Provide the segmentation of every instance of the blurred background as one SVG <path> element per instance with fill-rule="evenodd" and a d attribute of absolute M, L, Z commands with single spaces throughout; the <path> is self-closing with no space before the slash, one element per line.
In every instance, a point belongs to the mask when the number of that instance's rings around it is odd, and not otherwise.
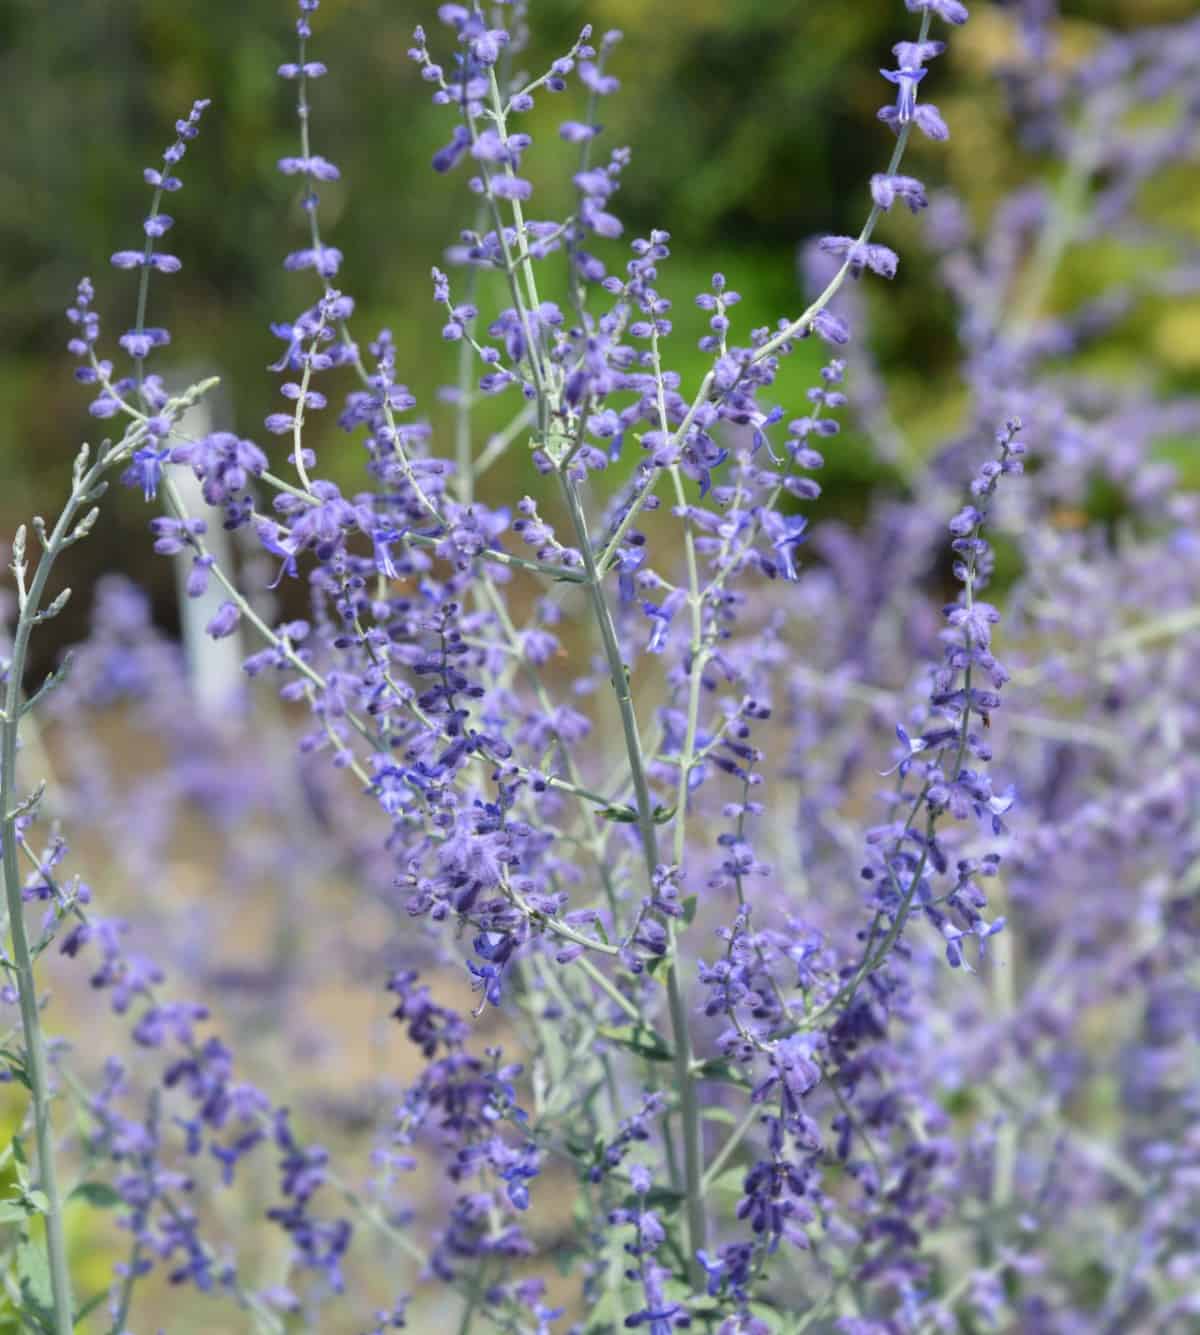
<path fill-rule="evenodd" d="M 295 48 L 288 0 L 79 0 L 71 4 L 5 0 L 0 5 L 0 63 L 10 122 L 0 151 L 0 534 L 58 496 L 72 451 L 99 431 L 73 378 L 63 311 L 81 274 L 93 275 L 108 338 L 132 325 L 135 279 L 107 266 L 110 253 L 138 243 L 149 192 L 140 177 L 173 136 L 172 123 L 200 96 L 214 101 L 181 169 L 185 189 L 169 201 L 182 273 L 152 283 L 148 323 L 170 327 L 174 343 L 154 363 L 168 377 L 220 373 L 217 421 L 270 446 L 261 421 L 278 406 L 276 379 L 264 369 L 279 353 L 269 322 L 291 317 L 312 299 L 311 276 L 284 273 L 280 259 L 302 239 L 297 189 L 275 169 L 278 158 L 298 151 L 293 87 L 274 75 Z M 877 74 L 895 40 L 912 36 L 899 4 L 840 5 L 714 0 L 548 0 L 535 6 L 535 39 L 522 63 L 534 70 L 568 47 L 584 21 L 625 32 L 613 66 L 623 89 L 604 104 L 605 145 L 628 144 L 634 152 L 617 203 L 629 237 L 665 226 L 675 239 L 662 287 L 675 301 L 679 332 L 670 354 L 689 384 L 703 373 L 693 296 L 719 268 L 742 293 L 745 325 L 771 324 L 803 303 L 797 248 L 813 234 L 857 232 L 867 205 L 866 178 L 881 166 L 889 138 L 874 116 L 890 91 Z M 347 257 L 338 283 L 359 302 L 359 330 L 393 329 L 400 375 L 437 426 L 437 386 L 453 378 L 454 352 L 437 338 L 428 269 L 474 213 L 463 172 L 439 179 L 428 164 L 450 128 L 406 54 L 413 25 L 430 21 L 434 6 L 410 0 L 325 0 L 317 16 L 314 52 L 331 70 L 313 89 L 314 149 L 340 165 L 343 179 L 322 189 L 324 237 Z M 980 220 L 1014 185 L 1060 169 L 1014 144 L 1004 76 L 1032 59 L 1017 39 L 1015 6 L 979 3 L 928 84 L 953 129 L 948 146 L 915 140 L 908 167 L 931 187 L 950 184 Z M 913 451 L 953 427 L 962 405 L 953 316 L 922 247 L 923 221 L 896 210 L 879 232 L 903 256 L 899 274 L 871 318 L 868 339 L 894 395 L 894 412 Z M 82 594 L 96 568 L 136 571 L 153 585 L 155 617 L 172 626 L 175 584 L 167 562 L 147 563 L 143 503 L 131 493 L 114 498 L 121 515 L 79 552 L 74 606 L 58 624 L 61 640 L 78 639 L 89 600 Z M 1105 356 L 1135 355 L 1169 391 L 1200 371 L 1200 298 L 1141 304 L 1105 344 Z M 1186 18 L 1194 0 L 1065 0 L 1052 59 L 1069 62 L 1094 45 L 1103 31 Z M 1065 305 L 1126 275 L 1140 257 L 1117 246 L 1087 245 L 1067 258 L 1051 300 Z M 851 440 L 828 461 L 825 504 L 853 518 L 867 490 L 896 479 Z M 556 143 L 531 159 L 542 217 L 564 202 L 572 156 L 554 137 L 563 102 L 543 96 L 528 129 Z M 338 433 L 333 413 L 311 427 L 323 470 L 352 491 L 361 475 L 360 447 Z M 1175 224 L 1200 216 L 1200 180 L 1184 168 L 1156 180 L 1149 212 Z M 807 383 L 808 365 L 795 370 L 797 389 Z"/>

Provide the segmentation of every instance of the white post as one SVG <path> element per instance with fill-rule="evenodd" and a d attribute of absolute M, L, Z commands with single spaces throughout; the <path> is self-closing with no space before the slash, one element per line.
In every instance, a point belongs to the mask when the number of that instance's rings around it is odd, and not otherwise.
<path fill-rule="evenodd" d="M 204 630 L 224 600 L 219 584 L 211 578 L 206 593 L 194 599 L 185 593 L 194 558 L 187 550 L 175 557 L 180 622 L 189 676 L 198 711 L 214 723 L 230 717 L 246 687 L 241 665 L 245 655 L 240 627 L 227 637 L 215 639 Z M 206 546 L 222 570 L 234 571 L 234 552 L 229 533 L 224 529 L 222 510 L 208 505 L 203 496 L 201 484 L 189 468 L 174 469 L 172 476 L 190 515 L 207 521 Z M 179 425 L 180 434 L 198 440 L 213 430 L 212 408 L 204 398 L 187 411 Z"/>

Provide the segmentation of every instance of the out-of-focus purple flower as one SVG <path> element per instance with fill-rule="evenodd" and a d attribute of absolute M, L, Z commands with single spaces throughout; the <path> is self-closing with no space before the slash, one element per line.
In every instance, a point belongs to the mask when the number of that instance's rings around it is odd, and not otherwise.
<path fill-rule="evenodd" d="M 234 602 L 226 600 L 221 606 L 206 626 L 207 633 L 214 638 L 224 638 L 232 634 L 238 626 L 240 619 L 240 610 Z"/>

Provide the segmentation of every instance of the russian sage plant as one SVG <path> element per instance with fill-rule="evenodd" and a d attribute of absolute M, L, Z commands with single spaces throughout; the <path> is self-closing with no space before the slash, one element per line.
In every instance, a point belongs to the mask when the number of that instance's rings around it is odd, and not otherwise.
<path fill-rule="evenodd" d="M 322 154 L 310 0 L 300 0 L 295 58 L 277 71 L 297 95 L 296 152 L 278 164 L 300 186 L 305 230 L 286 265 L 299 313 L 275 326 L 281 404 L 252 438 L 195 430 L 214 378 L 176 392 L 153 370 L 171 336 L 149 323 L 153 278 L 182 266 L 163 246 L 205 101 L 177 123 L 150 194 L 142 241 L 111 263 L 136 275 L 132 325 L 105 338 L 89 279 L 68 311 L 78 375 L 113 435 L 80 452 L 61 515 L 12 541 L 13 607 L 5 657 L 1 815 L 9 941 L 5 1066 L 25 1098 L 10 1153 L 8 1293 L 14 1329 L 117 1334 L 162 1326 L 160 1282 L 210 1295 L 195 1322 L 174 1298 L 165 1329 L 844 1332 L 1192 1330 L 1200 1317 L 1200 730 L 1197 506 L 1153 453 L 1159 438 L 1188 433 L 1198 406 L 1058 371 L 1054 361 L 1109 334 L 1142 291 L 1111 291 L 1050 319 L 1044 307 L 1067 250 L 1137 219 L 1139 182 L 1195 144 L 1200 23 L 1112 40 L 1067 73 L 1049 62 L 1048 5 L 1017 5 L 1028 60 L 1007 81 L 1030 150 L 1066 156 L 1058 192 L 1033 186 L 1000 207 L 991 234 L 977 239 L 962 208 L 905 172 L 914 133 L 938 143 L 950 130 L 932 100 L 938 58 L 969 14 L 958 0 L 908 0 L 888 83 L 880 167 L 857 236 L 826 236 L 805 254 L 811 304 L 773 328 L 737 329 L 738 294 L 720 273 L 697 297 L 706 370 L 695 385 L 671 368 L 670 234 L 628 239 L 614 208 L 629 150 L 605 145 L 603 101 L 618 93 L 619 32 L 579 39 L 538 75 L 521 73 L 523 4 L 444 5 L 410 56 L 446 116 L 446 140 L 433 158 L 452 183 L 465 177 L 470 222 L 434 268 L 425 313 L 457 351 L 452 441 L 437 440 L 399 378 L 389 330 L 360 331 L 318 190 L 339 169 Z M 296 1108 L 291 1072 L 253 1079 L 220 1033 L 208 1005 L 227 1001 L 216 946 L 268 884 L 278 951 L 241 984 L 285 1031 L 320 967 L 368 973 L 395 1023 L 369 1091 Z M 66 604 L 55 563 L 98 522 L 113 477 L 144 496 L 154 552 L 184 563 L 185 597 L 220 591 L 205 629 L 245 647 L 246 696 L 224 718 L 187 705 L 187 660 L 153 625 L 143 595 L 117 579 L 98 584 L 90 639 L 30 691 L 29 637 Z M 864 335 L 870 317 L 858 291 L 900 262 L 877 236 L 898 204 L 929 221 L 942 281 L 963 306 L 964 379 L 970 396 L 961 431 L 919 464 L 888 408 Z M 895 470 L 902 489 L 869 505 L 859 529 L 816 521 L 825 451 L 847 415 Z M 183 946 L 168 913 L 183 812 L 220 835 L 227 898 Z M 568 217 L 539 218 L 523 124 L 537 103 L 561 97 L 573 203 Z M 362 490 L 346 495 L 324 475 L 306 427 L 337 396 L 340 425 L 362 454 Z M 96 721 L 126 699 L 138 704 L 122 726 L 161 755 L 139 785 L 106 774 Z M 332 949 L 324 877 L 346 874 L 370 923 L 369 951 Z M 105 998 L 128 1041 L 68 1044 L 72 974 Z M 109 1284 L 85 1292 L 72 1210 L 122 1248 Z M 67 865 L 69 827 L 111 865 L 114 894 L 101 897 Z M 1098 477 L 1119 489 L 1127 512 L 1115 527 L 1092 521 L 1086 498 Z M 531 495 L 505 495 L 497 479 L 524 450 L 537 480 Z M 156 888 L 134 913 L 113 912 L 120 881 Z M 1195 274 L 1188 242 L 1145 288 Z M 511 408 L 503 429 L 483 433 L 477 405 L 495 396 Z M 71 736 L 73 762 L 58 763 L 34 725 Z M 1002 603 L 1012 672 L 996 656 Z M 1139 103 L 1161 103 L 1152 125 L 1130 115 Z"/>

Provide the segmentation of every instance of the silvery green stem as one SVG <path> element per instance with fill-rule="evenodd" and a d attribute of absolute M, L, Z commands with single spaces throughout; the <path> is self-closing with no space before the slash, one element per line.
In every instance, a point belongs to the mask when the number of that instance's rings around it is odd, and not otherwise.
<path fill-rule="evenodd" d="M 851 274 L 852 262 L 848 256 L 824 289 L 801 315 L 755 349 L 747 365 L 757 365 L 777 353 L 789 343 L 811 332 L 814 320 L 828 306 Z M 621 538 L 655 488 L 661 475 L 659 470 L 651 469 L 605 549 L 599 568 L 606 570 Z M 703 379 L 681 425 L 669 438 L 671 444 L 678 445 L 684 441 L 697 413 L 711 398 L 715 377 L 711 370 Z M 887 176 L 896 174 L 903 160 L 913 127 L 910 121 L 901 127 L 886 169 Z M 856 240 L 860 246 L 870 241 L 883 211 L 879 205 L 873 205 Z M 925 9 L 917 38 L 918 44 L 926 41 L 931 26 L 932 12 Z"/>
<path fill-rule="evenodd" d="M 55 1156 L 47 1057 L 32 957 L 25 923 L 16 826 L 16 763 L 24 677 L 29 641 L 51 570 L 68 537 L 78 511 L 89 499 L 106 465 L 104 457 L 87 471 L 78 471 L 73 489 L 38 561 L 30 586 L 26 589 L 22 534 L 14 545 L 13 567 L 18 587 L 19 611 L 5 693 L 4 719 L 0 729 L 0 834 L 3 844 L 3 872 L 12 954 L 11 970 L 16 979 L 25 1053 L 25 1068 L 33 1111 L 40 1189 L 47 1201 L 44 1216 L 55 1335 L 70 1335 L 74 1321 L 63 1213 Z"/>
<path fill-rule="evenodd" d="M 621 719 L 637 814 L 637 825 L 648 878 L 652 880 L 659 864 L 656 826 L 641 741 L 628 679 L 611 613 L 607 604 L 576 484 L 564 471 L 559 476 L 588 577 L 587 584 Z M 695 1076 L 691 1068 L 692 1055 L 687 1008 L 679 982 L 677 962 L 673 952 L 667 966 L 667 990 L 684 1153 L 684 1183 L 687 1205 L 688 1265 L 694 1284 L 704 1279 L 695 1252 L 705 1246 L 706 1237 L 700 1119 Z"/>
<path fill-rule="evenodd" d="M 799 317 L 755 350 L 751 363 L 758 363 L 770 357 L 787 343 L 809 331 L 815 318 L 832 300 L 850 275 L 852 264 L 849 255 L 823 291 Z M 896 174 L 901 164 L 911 135 L 912 125 L 910 120 L 900 128 L 886 171 L 889 176 Z M 876 203 L 870 211 L 857 240 L 861 246 L 870 241 L 883 209 Z M 916 42 L 919 46 L 926 41 L 931 27 L 932 10 L 925 8 Z"/>
<path fill-rule="evenodd" d="M 71 1291 L 60 1195 L 55 1160 L 45 1044 L 41 1029 L 35 977 L 24 920 L 24 908 L 17 859 L 15 821 L 9 816 L 14 800 L 20 686 L 32 622 L 24 608 L 16 632 L 6 692 L 0 771 L 0 810 L 3 814 L 3 871 L 13 957 L 26 1055 L 26 1069 L 34 1115 L 40 1188 L 47 1201 L 44 1217 L 56 1335 L 70 1335 L 73 1325 Z M 30 601 L 34 601 L 45 581 L 35 578 Z M 38 575 L 49 563 L 44 559 L 39 565 Z"/>
<path fill-rule="evenodd" d="M 52 531 L 47 536 L 37 520 L 42 551 L 29 586 L 25 583 L 24 528 L 14 544 L 13 567 L 18 592 L 18 616 L 4 696 L 3 718 L 0 722 L 0 833 L 4 887 L 12 954 L 11 973 L 15 975 L 25 1052 L 25 1067 L 34 1119 L 40 1189 L 46 1199 L 45 1232 L 55 1335 L 72 1335 L 74 1316 L 61 1195 L 55 1157 L 46 1047 L 41 1025 L 33 958 L 26 929 L 18 858 L 16 768 L 21 713 L 25 707 L 21 696 L 30 636 L 36 623 L 65 602 L 64 591 L 43 611 L 41 604 L 50 575 L 61 552 L 89 532 L 97 515 L 94 507 L 80 518 L 80 511 L 97 499 L 104 489 L 104 474 L 127 458 L 148 437 L 144 421 L 136 422 L 115 447 L 103 446 L 89 468 L 86 445 L 76 459 L 72 490 Z M 166 411 L 173 416 L 192 404 L 218 382 L 214 378 L 197 384 L 167 403 Z"/>

